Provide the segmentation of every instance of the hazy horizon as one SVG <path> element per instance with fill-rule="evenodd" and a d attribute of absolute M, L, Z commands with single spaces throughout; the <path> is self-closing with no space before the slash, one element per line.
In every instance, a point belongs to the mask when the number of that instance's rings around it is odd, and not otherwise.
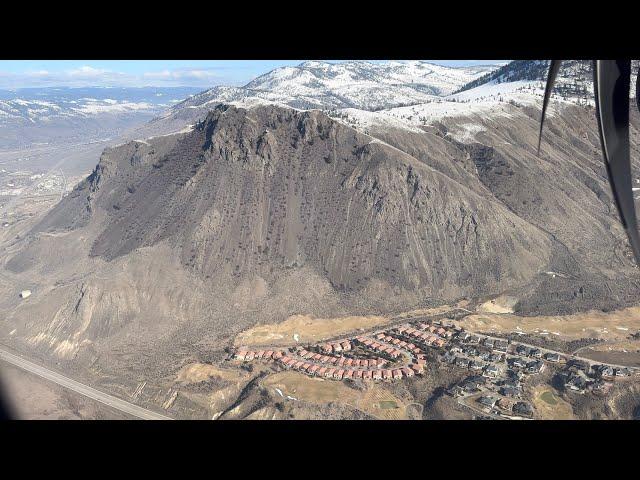
<path fill-rule="evenodd" d="M 90 60 L 26 60 L 8 61 L 2 60 L 0 64 L 0 90 L 14 90 L 26 88 L 85 87 L 197 87 L 206 88 L 218 85 L 243 85 L 258 76 L 279 67 L 298 65 L 305 60 L 226 60 L 222 61 L 208 60 L 143 60 L 139 61 L 119 60 L 94 61 Z M 445 66 L 458 67 L 493 64 L 505 60 L 424 60 L 432 63 Z M 324 60 L 331 62 L 340 62 L 332 60 Z"/>

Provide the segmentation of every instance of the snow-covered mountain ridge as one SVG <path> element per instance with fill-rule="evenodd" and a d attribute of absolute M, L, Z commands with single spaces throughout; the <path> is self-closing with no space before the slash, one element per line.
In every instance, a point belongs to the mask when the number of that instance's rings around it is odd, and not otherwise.
<path fill-rule="evenodd" d="M 132 88 L 104 88 L 100 87 L 66 88 L 32 88 L 13 90 L 0 90 L 0 123 L 24 121 L 30 123 L 49 122 L 57 118 L 86 118 L 94 115 L 107 114 L 122 114 L 140 112 L 157 113 L 179 102 L 189 95 L 197 92 L 197 88 L 189 87 L 165 88 L 154 87 Z"/>
<path fill-rule="evenodd" d="M 258 77 L 242 87 L 218 86 L 197 95 L 175 106 L 172 111 L 188 108 L 201 108 L 211 104 L 224 102 L 257 103 L 278 103 L 299 109 L 355 108 L 372 111 L 427 102 L 452 93 L 472 80 L 481 76 L 495 67 L 485 66 L 458 68 L 446 67 L 420 61 L 402 62 L 397 61 L 380 63 L 357 61 L 338 63 L 311 61 L 296 66 L 278 68 Z"/>
<path fill-rule="evenodd" d="M 480 123 L 487 116 L 511 117 L 528 114 L 519 107 L 540 108 L 548 69 L 548 60 L 517 60 L 502 64 L 462 68 L 445 67 L 421 61 L 402 62 L 398 61 L 377 63 L 362 61 L 335 63 L 313 61 L 294 66 L 278 68 L 260 76 L 242 87 L 218 86 L 203 92 L 173 106 L 142 131 L 141 135 L 153 135 L 179 130 L 202 119 L 217 104 L 224 103 L 246 108 L 266 104 L 277 104 L 300 110 L 320 109 L 332 117 L 366 133 L 371 133 L 376 129 L 393 128 L 421 132 L 428 126 L 447 118 L 467 124 Z M 558 110 L 571 105 L 593 105 L 591 64 L 587 61 L 565 60 L 553 92 L 549 116 L 554 116 Z M 469 138 L 471 130 L 465 128 L 461 138 Z M 450 132 L 455 135 L 455 127 Z"/>

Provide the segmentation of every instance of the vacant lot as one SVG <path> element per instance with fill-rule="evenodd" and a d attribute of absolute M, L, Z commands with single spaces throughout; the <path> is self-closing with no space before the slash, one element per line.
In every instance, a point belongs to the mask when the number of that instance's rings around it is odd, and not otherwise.
<path fill-rule="evenodd" d="M 239 334 L 235 340 L 235 344 L 248 346 L 263 345 L 291 345 L 297 342 L 306 343 L 312 343 L 363 329 L 371 328 L 385 324 L 389 321 L 389 317 L 375 316 L 351 316 L 332 318 L 313 318 L 307 315 L 295 315 L 288 318 L 283 323 L 256 326 Z"/>
<path fill-rule="evenodd" d="M 289 401 L 295 401 L 302 400 L 307 402 L 319 404 L 333 402 L 351 406 L 380 419 L 406 419 L 406 406 L 404 402 L 378 385 L 373 385 L 365 390 L 361 391 L 350 388 L 341 382 L 308 377 L 296 372 L 280 372 L 263 379 L 262 386 L 271 388 L 278 395 L 282 394 Z"/>
<path fill-rule="evenodd" d="M 478 306 L 478 312 L 483 313 L 493 313 L 502 314 L 513 313 L 515 304 L 516 304 L 518 299 L 512 296 L 503 295 L 496 298 L 487 301 Z"/>
<path fill-rule="evenodd" d="M 210 364 L 192 363 L 181 368 L 177 375 L 176 381 L 181 383 L 190 384 L 206 381 L 213 377 L 228 381 L 234 382 L 240 380 L 245 379 L 246 375 L 238 370 L 222 369 Z"/>
<path fill-rule="evenodd" d="M 578 352 L 580 356 L 601 362 L 634 367 L 640 367 L 640 342 L 636 341 L 634 342 L 623 342 L 612 344 L 596 345 L 583 348 Z"/>
<path fill-rule="evenodd" d="M 565 401 L 550 387 L 546 385 L 540 385 L 534 389 L 532 399 L 537 414 L 536 417 L 540 419 L 564 420 L 575 419 L 571 405 Z"/>

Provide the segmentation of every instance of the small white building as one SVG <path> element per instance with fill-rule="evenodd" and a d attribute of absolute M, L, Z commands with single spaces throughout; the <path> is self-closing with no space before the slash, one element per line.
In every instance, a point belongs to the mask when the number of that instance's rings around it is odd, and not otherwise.
<path fill-rule="evenodd" d="M 24 290 L 19 293 L 20 298 L 24 299 L 30 296 L 32 292 L 29 290 Z"/>

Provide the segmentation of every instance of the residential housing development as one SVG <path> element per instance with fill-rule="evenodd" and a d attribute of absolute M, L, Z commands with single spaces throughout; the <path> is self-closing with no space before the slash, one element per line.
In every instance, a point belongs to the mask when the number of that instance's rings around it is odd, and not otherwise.
<path fill-rule="evenodd" d="M 428 356 L 438 362 L 469 371 L 469 376 L 448 388 L 446 393 L 468 407 L 492 418 L 533 418 L 533 408 L 523 397 L 523 385 L 529 376 L 543 373 L 549 364 L 560 370 L 558 374 L 566 389 L 576 392 L 607 392 L 613 380 L 637 374 L 637 369 L 580 361 L 572 356 L 510 340 L 469 332 L 447 319 L 434 319 L 424 318 L 358 335 L 305 346 L 298 345 L 286 348 L 269 348 L 258 350 L 240 347 L 233 352 L 231 360 L 243 362 L 263 361 L 272 362 L 279 367 L 330 380 L 358 380 L 376 382 L 393 382 L 424 374 Z"/>

